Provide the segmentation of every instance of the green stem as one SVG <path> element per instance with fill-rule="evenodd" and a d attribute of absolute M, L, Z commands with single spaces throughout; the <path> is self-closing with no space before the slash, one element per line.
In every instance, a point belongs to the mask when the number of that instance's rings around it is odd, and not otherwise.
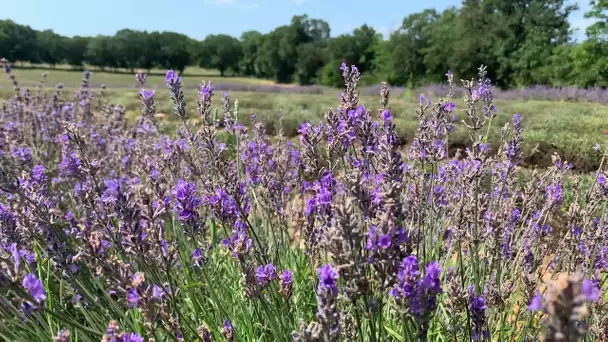
<path fill-rule="evenodd" d="M 463 263 L 462 248 L 461 244 L 459 241 L 458 248 L 458 256 L 461 282 L 461 286 L 463 290 L 464 289 L 466 285 L 465 280 L 464 268 Z M 472 334 L 470 317 L 470 313 L 467 306 L 467 308 L 465 308 L 467 315 L 467 330 L 469 335 L 469 339 L 471 338 Z M 468 298 L 466 301 L 468 307 Z"/>
<path fill-rule="evenodd" d="M 361 316 L 357 305 L 355 305 L 354 307 L 356 322 L 357 320 L 357 329 L 359 340 L 362 342 L 364 342 Z"/>
<path fill-rule="evenodd" d="M 371 309 L 369 303 L 369 299 L 366 295 L 364 298 L 365 300 L 365 304 L 367 313 L 369 316 L 369 324 L 371 332 L 370 337 L 372 342 L 376 342 L 376 331 L 374 323 L 374 316 L 371 311 Z"/>

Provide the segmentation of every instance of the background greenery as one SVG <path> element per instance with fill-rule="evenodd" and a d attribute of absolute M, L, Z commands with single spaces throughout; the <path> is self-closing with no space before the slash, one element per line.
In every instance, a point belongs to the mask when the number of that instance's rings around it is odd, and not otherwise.
<path fill-rule="evenodd" d="M 462 78 L 474 76 L 479 65 L 484 63 L 491 72 L 490 77 L 502 88 L 542 84 L 556 86 L 571 85 L 583 87 L 608 86 L 608 0 L 591 0 L 591 10 L 585 15 L 595 21 L 586 31 L 587 39 L 574 43 L 567 17 L 577 7 L 564 0 L 463 0 L 460 8 L 451 7 L 442 12 L 431 9 L 405 16 L 399 29 L 386 38 L 364 24 L 349 34 L 331 37 L 328 22 L 303 15 L 294 16 L 291 22 L 265 34 L 255 31 L 244 32 L 239 38 L 223 34 L 210 35 L 200 42 L 175 32 L 153 32 L 124 29 L 111 36 L 81 37 L 62 37 L 51 30 L 37 31 L 9 20 L 0 21 L 0 55 L 22 67 L 43 63 L 52 68 L 64 63 L 75 69 L 94 67 L 102 70 L 131 72 L 139 68 L 149 71 L 155 68 L 183 70 L 190 65 L 219 70 L 219 74 L 254 77 L 285 83 L 341 85 L 339 66 L 341 62 L 357 65 L 364 76 L 363 85 L 386 80 L 392 85 L 420 86 L 441 81 L 449 68 Z"/>

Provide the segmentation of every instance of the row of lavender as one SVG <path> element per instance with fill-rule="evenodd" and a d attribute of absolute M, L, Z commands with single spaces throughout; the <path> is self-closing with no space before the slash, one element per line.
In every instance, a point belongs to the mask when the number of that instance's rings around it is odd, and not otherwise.
<path fill-rule="evenodd" d="M 535 100 L 581 102 L 590 102 L 595 103 L 608 104 L 608 89 L 598 88 L 581 88 L 564 86 L 562 87 L 551 87 L 543 85 L 538 85 L 530 87 L 505 90 L 496 90 L 494 96 L 498 100 L 511 100 L 515 101 L 522 100 Z M 414 91 L 415 94 L 428 94 L 438 96 L 445 94 L 449 91 L 450 85 L 446 84 L 440 84 L 419 88 Z M 369 95 L 376 94 L 382 85 L 377 86 L 369 87 L 363 89 L 364 94 Z M 455 90 L 456 97 L 461 97 L 466 93 L 466 89 L 460 88 Z M 405 88 L 392 89 L 394 93 L 399 94 L 405 92 Z"/>
<path fill-rule="evenodd" d="M 579 102 L 577 101 L 608 104 L 608 89 L 596 88 L 581 88 L 564 86 L 562 87 L 552 87 L 540 85 L 525 88 L 505 90 L 497 90 L 495 93 L 495 98 L 501 100 L 535 100 L 558 101 Z M 215 86 L 217 91 L 255 92 L 268 93 L 293 94 L 332 94 L 337 91 L 331 88 L 322 86 L 305 86 L 254 84 L 224 82 Z M 439 84 L 415 89 L 412 93 L 419 94 L 426 94 L 434 96 L 439 96 L 446 93 L 451 86 L 447 84 Z M 376 96 L 383 85 L 368 86 L 361 89 L 362 94 L 369 96 Z M 401 96 L 406 92 L 406 88 L 400 87 L 391 89 L 395 96 Z M 465 88 L 454 89 L 456 97 L 460 97 L 466 92 Z M 197 88 L 193 86 L 185 86 L 184 90 L 191 90 Z M 76 88 L 78 85 L 64 85 L 69 88 Z M 123 88 L 123 86 L 115 85 L 114 87 Z M 101 84 L 95 85 L 90 85 L 100 87 Z M 114 86 L 110 85 L 110 89 Z"/>
<path fill-rule="evenodd" d="M 477 80 L 463 80 L 464 106 L 455 105 L 452 73 L 448 72 L 447 96 L 434 101 L 421 96 L 417 110 L 420 125 L 407 155 L 401 155 L 389 103 L 389 87 L 382 86 L 377 110 L 358 105 L 360 75 L 356 67 L 341 66 L 346 85 L 337 108 L 328 112 L 324 123 L 300 126 L 300 144 L 293 144 L 279 134 L 272 141 L 253 117 L 251 129 L 239 124 L 239 105 L 224 92 L 219 108 L 213 110 L 214 89 L 209 82 L 201 85 L 195 110 L 186 105 L 180 76 L 170 70 L 165 78 L 176 116 L 183 122 L 173 137 L 160 135 L 155 117 L 155 91 L 145 87 L 146 75 L 138 75 L 143 115 L 134 125 L 127 124 L 124 107 L 113 105 L 90 87 L 90 73 L 86 73 L 79 90 L 67 100 L 60 85 L 51 96 L 38 89 L 22 89 L 8 65 L 4 66 L 17 92 L 0 107 L 0 336 L 10 341 L 127 341 L 160 340 L 293 341 L 534 340 L 544 335 L 546 341 L 608 340 L 608 302 L 605 297 L 608 265 L 608 184 L 602 162 L 593 186 L 582 192 L 568 162 L 554 156 L 554 166 L 532 175 L 528 183 L 518 181 L 517 167 L 522 158 L 523 119 L 517 114 L 502 130 L 499 152 L 490 154 L 485 135 L 498 109 L 493 105 L 494 91 L 482 66 Z M 459 112 L 470 131 L 470 146 L 449 159 L 445 150 Z M 564 203 L 564 180 L 572 176 L 574 198 L 568 206 Z M 229 139 L 220 140 L 216 134 L 220 110 Z M 195 112 L 200 117 L 196 124 L 187 118 Z"/>

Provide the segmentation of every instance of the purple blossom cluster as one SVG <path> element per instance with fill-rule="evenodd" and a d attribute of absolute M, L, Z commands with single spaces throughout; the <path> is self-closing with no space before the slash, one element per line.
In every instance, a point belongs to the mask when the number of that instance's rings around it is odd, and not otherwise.
<path fill-rule="evenodd" d="M 91 86 L 89 72 L 72 98 L 58 86 L 50 95 L 19 91 L 0 106 L 0 300 L 1 334 L 11 340 L 67 340 L 140 341 L 151 339 L 183 341 L 240 340 L 284 340 L 292 337 L 295 341 L 386 340 L 399 335 L 405 340 L 427 341 L 441 335 L 444 340 L 523 340 L 544 334 L 548 340 L 608 338 L 608 304 L 605 297 L 608 269 L 608 186 L 605 147 L 597 147 L 600 168 L 584 188 L 581 175 L 572 173 L 570 162 L 553 154 L 551 167 L 541 170 L 522 169 L 525 118 L 517 113 L 503 126 L 495 142 L 487 136 L 498 110 L 493 101 L 502 95 L 492 87 L 482 66 L 477 79 L 462 80 L 462 102 L 458 102 L 453 73 L 447 72 L 446 96 L 436 100 L 421 96 L 416 106 L 417 134 L 407 147 L 399 140 L 394 123 L 399 114 L 389 107 L 390 88 L 381 84 L 378 104 L 359 104 L 359 69 L 342 64 L 343 90 L 336 108 L 329 109 L 322 123 L 301 123 L 298 142 L 285 139 L 280 129 L 271 136 L 253 115 L 251 128 L 239 123 L 239 103 L 223 93 L 219 100 L 215 94 L 222 86 L 203 82 L 197 89 L 196 109 L 186 105 L 180 74 L 168 70 L 165 81 L 180 127 L 169 135 L 155 119 L 157 91 L 145 88 L 145 74 L 137 74 L 142 110 L 138 120 L 128 120 L 125 107 L 114 104 Z M 447 147 L 457 124 L 469 129 L 469 143 L 454 152 Z M 557 280 L 544 287 L 547 276 Z"/>
<path fill-rule="evenodd" d="M 398 281 L 389 292 L 397 301 L 406 307 L 408 312 L 412 315 L 421 327 L 420 337 L 425 339 L 428 329 L 428 324 L 432 315 L 437 308 L 437 296 L 443 292 L 441 286 L 441 268 L 437 262 L 432 262 L 425 267 L 424 274 L 421 274 L 416 256 L 411 255 L 403 260 L 397 276 Z"/>

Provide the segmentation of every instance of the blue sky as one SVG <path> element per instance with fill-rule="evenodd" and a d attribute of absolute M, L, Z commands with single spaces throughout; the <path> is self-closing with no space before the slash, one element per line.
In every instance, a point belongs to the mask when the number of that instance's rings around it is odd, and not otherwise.
<path fill-rule="evenodd" d="M 182 33 L 196 39 L 203 39 L 206 35 L 214 33 L 226 33 L 238 37 L 244 31 L 253 29 L 266 33 L 278 26 L 288 24 L 293 15 L 306 14 L 310 17 L 324 19 L 330 24 L 333 36 L 349 32 L 365 23 L 386 35 L 392 30 L 396 29 L 406 15 L 428 8 L 444 9 L 450 6 L 461 4 L 461 0 L 203 0 L 105 0 L 101 1 L 81 0 L 18 0 L 16 1 L 4 1 L 0 13 L 0 19 L 11 19 L 21 24 L 26 24 L 36 29 L 52 29 L 60 34 L 69 36 L 78 35 L 90 36 L 100 34 L 111 35 L 121 28 L 155 31 L 172 31 Z M 581 29 L 577 37 L 584 37 L 584 29 L 590 22 L 583 18 L 583 10 L 587 8 L 589 0 L 577 0 L 582 10 L 572 15 L 571 19 L 572 25 Z"/>

